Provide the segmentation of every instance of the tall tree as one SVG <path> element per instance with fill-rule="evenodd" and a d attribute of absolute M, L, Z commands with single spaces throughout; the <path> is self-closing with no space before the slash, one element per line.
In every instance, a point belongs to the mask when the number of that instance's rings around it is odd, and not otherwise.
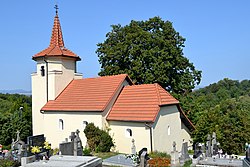
<path fill-rule="evenodd" d="M 20 131 L 20 138 L 24 141 L 26 141 L 27 136 L 30 136 L 32 131 L 32 125 L 31 104 L 31 98 L 32 97 L 23 95 L 15 94 L 1 94 L 0 92 L 0 144 L 7 145 L 11 144 L 13 138 L 16 139 L 16 134 L 17 130 Z"/>
<path fill-rule="evenodd" d="M 118 74 L 123 73 L 127 73 L 136 84 L 151 83 L 158 83 L 167 90 L 176 94 L 181 94 L 191 90 L 200 83 L 201 77 L 201 71 L 195 69 L 194 65 L 183 55 L 183 50 L 185 39 L 173 28 L 172 23 L 168 21 L 164 21 L 159 17 L 155 17 L 145 21 L 131 21 L 130 24 L 123 27 L 120 24 L 111 26 L 112 30 L 106 34 L 106 40 L 102 43 L 97 44 L 98 47 L 96 52 L 99 58 L 99 61 L 101 65 L 101 70 L 98 74 L 102 76 Z"/>

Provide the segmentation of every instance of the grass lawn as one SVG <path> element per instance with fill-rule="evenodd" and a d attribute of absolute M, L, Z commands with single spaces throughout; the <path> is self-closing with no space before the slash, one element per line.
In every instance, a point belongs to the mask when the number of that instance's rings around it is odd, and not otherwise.
<path fill-rule="evenodd" d="M 117 152 L 101 152 L 97 153 L 93 153 L 93 155 L 103 159 L 107 159 L 107 158 L 120 154 Z"/>

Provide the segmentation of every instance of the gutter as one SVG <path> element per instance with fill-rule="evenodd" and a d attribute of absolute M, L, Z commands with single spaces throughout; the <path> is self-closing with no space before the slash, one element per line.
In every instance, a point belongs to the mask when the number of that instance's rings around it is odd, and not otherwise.
<path fill-rule="evenodd" d="M 46 65 L 46 100 L 48 103 L 48 62 L 45 58 L 44 56 L 44 61 Z"/>
<path fill-rule="evenodd" d="M 145 125 L 148 129 L 149 127 L 150 133 L 150 151 L 153 152 L 153 148 L 152 137 L 152 124 L 145 123 Z"/>

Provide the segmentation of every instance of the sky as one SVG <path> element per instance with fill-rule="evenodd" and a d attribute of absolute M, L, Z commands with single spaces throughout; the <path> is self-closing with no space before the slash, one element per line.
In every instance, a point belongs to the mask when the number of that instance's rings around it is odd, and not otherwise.
<path fill-rule="evenodd" d="M 203 87 L 225 78 L 236 80 L 250 79 L 250 55 L 249 51 L 250 47 L 250 0 L 188 0 L 156 0 L 152 1 L 146 0 L 105 0 L 107 1 L 95 0 L 88 1 L 82 0 L 2 0 L 0 3 L 0 90 L 4 90 L 21 89 L 31 91 L 31 73 L 36 71 L 36 62 L 31 59 L 33 55 L 48 47 L 49 44 L 55 13 L 54 5 L 57 3 L 59 7 L 59 17 L 62 29 L 65 47 L 71 50 L 83 59 L 77 65 L 78 72 L 82 72 L 84 78 L 99 76 L 100 66 L 96 52 L 97 44 L 105 41 L 105 36 L 111 29 L 111 25 L 118 24 L 124 26 L 130 23 L 131 20 L 144 21 L 155 16 L 159 16 L 166 21 L 171 21 L 176 31 L 186 39 L 185 46 L 183 53 L 194 65 L 197 70 L 202 70 L 202 81 L 198 87 Z"/>

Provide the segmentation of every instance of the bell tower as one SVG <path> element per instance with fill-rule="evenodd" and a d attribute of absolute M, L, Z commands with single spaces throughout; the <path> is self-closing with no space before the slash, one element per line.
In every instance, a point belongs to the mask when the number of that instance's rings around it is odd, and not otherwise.
<path fill-rule="evenodd" d="M 52 29 L 52 33 L 49 46 L 45 49 L 38 53 L 31 58 L 36 62 L 36 72 L 32 73 L 32 117 L 33 131 L 33 135 L 43 134 L 44 130 L 43 127 L 44 121 L 44 117 L 40 110 L 49 100 L 54 100 L 70 82 L 74 79 L 81 79 L 83 75 L 76 72 L 76 62 L 81 60 L 80 57 L 65 47 L 60 23 L 58 13 L 58 7 L 59 6 L 55 5 L 56 13 L 54 20 L 54 24 Z"/>

